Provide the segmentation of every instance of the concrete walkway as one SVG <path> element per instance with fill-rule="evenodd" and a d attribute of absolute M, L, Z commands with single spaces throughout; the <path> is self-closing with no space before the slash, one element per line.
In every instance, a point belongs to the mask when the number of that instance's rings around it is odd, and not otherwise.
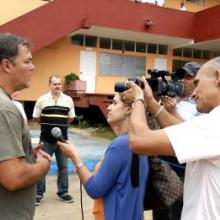
<path fill-rule="evenodd" d="M 70 185 L 69 189 L 70 193 L 74 198 L 74 203 L 66 203 L 60 200 L 59 199 L 56 194 L 56 176 L 48 176 L 47 179 L 47 190 L 44 196 L 44 198 L 40 205 L 41 206 L 36 207 L 36 211 L 34 220 L 81 220 L 80 195 L 79 178 L 75 175 L 71 175 L 69 178 L 70 182 Z M 92 204 L 92 199 L 89 198 L 83 188 L 83 197 L 84 219 L 87 220 L 92 220 L 93 218 L 91 210 Z"/>
<path fill-rule="evenodd" d="M 40 205 L 36 207 L 36 210 L 34 220 L 82 220 L 81 214 L 80 197 L 80 189 L 79 180 L 78 176 L 73 174 L 74 175 L 69 175 L 69 192 L 74 198 L 74 203 L 66 203 L 60 200 L 59 199 L 56 194 L 57 190 L 56 181 L 56 175 L 47 176 L 46 187 L 46 193 L 44 194 L 44 198 Z M 92 207 L 93 201 L 86 193 L 83 187 L 83 200 L 84 220 L 94 220 L 92 213 Z M 73 136 L 73 141 L 77 143 L 78 148 L 81 144 L 80 141 L 78 144 L 79 139 L 83 139 L 83 147 L 89 138 L 84 139 L 86 135 L 86 137 L 92 137 L 90 134 L 89 129 L 86 130 L 76 129 L 75 128 L 70 130 L 73 132 L 84 136 L 83 138 Z M 34 130 L 36 129 L 39 130 L 39 125 L 33 124 L 29 124 L 32 129 L 32 138 L 33 144 L 38 144 L 39 131 Z M 98 158 L 93 158 L 95 151 L 95 156 L 98 152 L 96 148 L 96 151 L 92 150 L 93 154 L 88 156 L 88 148 L 85 150 L 82 149 L 81 156 L 86 154 L 85 159 L 90 158 L 96 159 L 100 159 L 100 155 L 98 155 Z M 151 216 L 151 212 L 145 212 L 145 220 L 152 220 Z M 105 148 L 108 144 L 108 142 L 101 144 Z M 99 140 L 103 142 L 105 140 Z M 99 145 L 96 142 L 95 145 Z"/>
<path fill-rule="evenodd" d="M 36 207 L 36 211 L 34 220 L 82 220 L 81 216 L 80 199 L 80 194 L 79 179 L 77 175 L 72 175 L 69 177 L 70 183 L 70 188 L 69 186 L 70 193 L 74 198 L 75 202 L 73 203 L 66 203 L 60 200 L 59 199 L 56 194 L 56 176 L 48 176 L 47 179 L 47 192 L 46 192 L 43 200 L 40 205 L 41 206 Z M 94 220 L 91 209 L 92 209 L 92 204 L 93 200 L 89 197 L 83 189 L 83 199 L 84 219 L 87 220 Z M 145 220 L 152 220 L 150 212 L 145 212 Z"/>

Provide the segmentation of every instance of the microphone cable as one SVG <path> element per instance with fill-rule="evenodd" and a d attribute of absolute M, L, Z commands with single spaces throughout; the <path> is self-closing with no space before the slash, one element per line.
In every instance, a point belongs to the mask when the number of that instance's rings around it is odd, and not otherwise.
<path fill-rule="evenodd" d="M 54 127 L 51 131 L 52 136 L 58 140 L 64 143 L 67 143 L 62 134 L 62 132 L 60 128 L 58 127 Z M 80 195 L 81 211 L 81 216 L 82 220 L 84 220 L 84 214 L 83 207 L 82 192 L 82 184 L 80 180 Z"/>
<path fill-rule="evenodd" d="M 84 220 L 84 214 L 83 207 L 83 203 L 82 190 L 82 184 L 80 180 L 80 197 L 81 211 L 81 216 L 82 220 Z"/>

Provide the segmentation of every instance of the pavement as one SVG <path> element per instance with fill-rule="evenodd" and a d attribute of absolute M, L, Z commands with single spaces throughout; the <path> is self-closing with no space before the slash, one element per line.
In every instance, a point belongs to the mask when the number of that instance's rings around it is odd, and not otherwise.
<path fill-rule="evenodd" d="M 62 201 L 57 197 L 56 192 L 56 176 L 47 176 L 47 189 L 43 200 L 40 205 L 36 207 L 35 215 L 34 220 L 82 220 L 80 202 L 80 190 L 79 179 L 77 175 L 70 175 L 69 178 L 70 185 L 69 189 L 69 193 L 74 197 L 74 202 L 72 203 L 66 203 Z M 92 207 L 93 201 L 86 193 L 84 189 L 81 191 L 83 192 L 82 196 L 83 204 L 84 219 L 87 220 L 94 220 L 94 218 L 92 212 Z M 151 212 L 148 211 L 144 213 L 145 219 L 146 220 L 152 220 L 151 216 Z"/>
<path fill-rule="evenodd" d="M 56 194 L 57 190 L 56 181 L 57 178 L 53 171 L 47 177 L 46 182 L 46 192 L 44 195 L 44 199 L 42 200 L 40 205 L 36 207 L 35 215 L 34 220 L 82 220 L 81 210 L 80 191 L 80 182 L 78 176 L 75 174 L 69 174 L 69 194 L 74 197 L 74 203 L 66 203 L 60 200 Z M 84 220 L 94 220 L 93 216 L 92 211 L 93 200 L 89 197 L 82 187 L 82 193 Z M 83 140 L 83 145 L 85 145 L 86 139 L 88 142 L 89 137 L 91 137 L 89 130 L 76 129 L 72 129 L 75 133 L 79 133 L 84 135 Z M 148 211 L 144 213 L 145 219 L 143 220 L 152 220 L 151 216 L 151 212 Z M 30 129 L 39 129 L 39 125 L 34 124 L 29 122 Z M 93 152 L 93 155 L 85 155 L 91 158 L 94 156 L 94 150 L 97 154 L 97 148 L 91 148 L 90 152 Z M 39 142 L 38 138 L 32 137 L 33 145 Z M 74 142 L 75 142 L 81 138 L 73 136 Z M 88 146 L 86 151 L 80 152 L 83 154 L 88 151 Z M 88 145 L 91 145 L 92 141 L 91 139 Z M 98 145 L 96 142 L 92 145 Z M 77 145 L 81 145 L 78 142 Z M 106 147 L 108 145 L 105 143 Z M 37 136 L 39 137 L 39 133 Z M 87 137 L 85 140 L 85 136 Z M 33 132 L 32 135 L 33 137 Z"/>
<path fill-rule="evenodd" d="M 66 203 L 62 201 L 57 197 L 56 192 L 57 188 L 56 187 L 56 176 L 47 176 L 47 189 L 45 195 L 44 193 L 44 198 L 39 206 L 36 207 L 35 215 L 34 220 L 81 220 L 80 194 L 80 190 L 79 179 L 77 175 L 70 175 L 69 178 L 70 183 L 69 192 L 74 198 L 74 202 L 72 203 Z M 92 207 L 92 200 L 86 193 L 83 188 L 83 201 L 84 219 L 87 220 L 93 220 L 93 216 L 91 211 Z"/>

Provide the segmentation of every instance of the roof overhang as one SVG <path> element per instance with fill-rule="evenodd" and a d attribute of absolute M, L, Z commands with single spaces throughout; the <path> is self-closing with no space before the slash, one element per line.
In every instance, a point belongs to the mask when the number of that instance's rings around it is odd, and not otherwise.
<path fill-rule="evenodd" d="M 115 39 L 119 39 L 131 41 L 143 42 L 157 44 L 162 44 L 167 45 L 171 49 L 181 47 L 185 47 L 191 45 L 193 45 L 194 41 L 193 39 L 183 38 L 174 37 L 170 36 L 160 35 L 148 33 L 138 32 L 113 28 L 104 27 L 96 26 L 91 26 L 91 28 L 87 29 L 80 29 L 76 31 L 71 33 L 70 36 L 77 34 L 83 34 L 101 37 L 103 37 Z"/>
<path fill-rule="evenodd" d="M 121 0 L 83 0 L 79 1 L 75 0 L 57 0 L 40 7 L 18 18 L 0 26 L 0 32 L 12 32 L 27 37 L 33 41 L 35 51 L 44 47 L 67 35 L 77 33 L 84 33 L 99 36 L 117 38 L 121 39 L 162 44 L 166 44 L 170 48 L 185 47 L 189 46 L 201 49 L 216 51 L 220 51 L 220 31 L 219 27 L 220 17 L 220 5 L 197 13 L 185 12 L 178 10 L 170 9 L 147 4 L 137 4 L 133 2 Z M 153 26 L 146 26 L 146 22 L 149 18 L 153 22 Z"/>
<path fill-rule="evenodd" d="M 213 40 L 205 41 L 198 43 L 192 44 L 190 47 L 197 49 L 203 50 L 207 50 L 216 52 L 220 52 L 220 38 Z"/>

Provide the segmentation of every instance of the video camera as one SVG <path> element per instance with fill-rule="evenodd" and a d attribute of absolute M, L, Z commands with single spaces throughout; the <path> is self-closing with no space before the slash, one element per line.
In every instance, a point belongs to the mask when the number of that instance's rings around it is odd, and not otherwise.
<path fill-rule="evenodd" d="M 148 73 L 151 77 L 145 80 L 149 81 L 148 82 L 155 96 L 162 96 L 166 95 L 171 97 L 182 96 L 183 94 L 183 84 L 179 79 L 176 73 L 169 73 L 171 72 L 164 70 L 150 69 L 149 68 Z M 129 89 L 129 85 L 125 82 L 120 82 L 115 84 L 115 91 L 118 92 L 122 92 L 128 89 Z M 141 79 L 137 78 L 130 78 L 127 80 L 132 81 L 143 89 L 144 85 Z M 172 80 L 167 80 L 164 76 L 170 76 Z"/>

